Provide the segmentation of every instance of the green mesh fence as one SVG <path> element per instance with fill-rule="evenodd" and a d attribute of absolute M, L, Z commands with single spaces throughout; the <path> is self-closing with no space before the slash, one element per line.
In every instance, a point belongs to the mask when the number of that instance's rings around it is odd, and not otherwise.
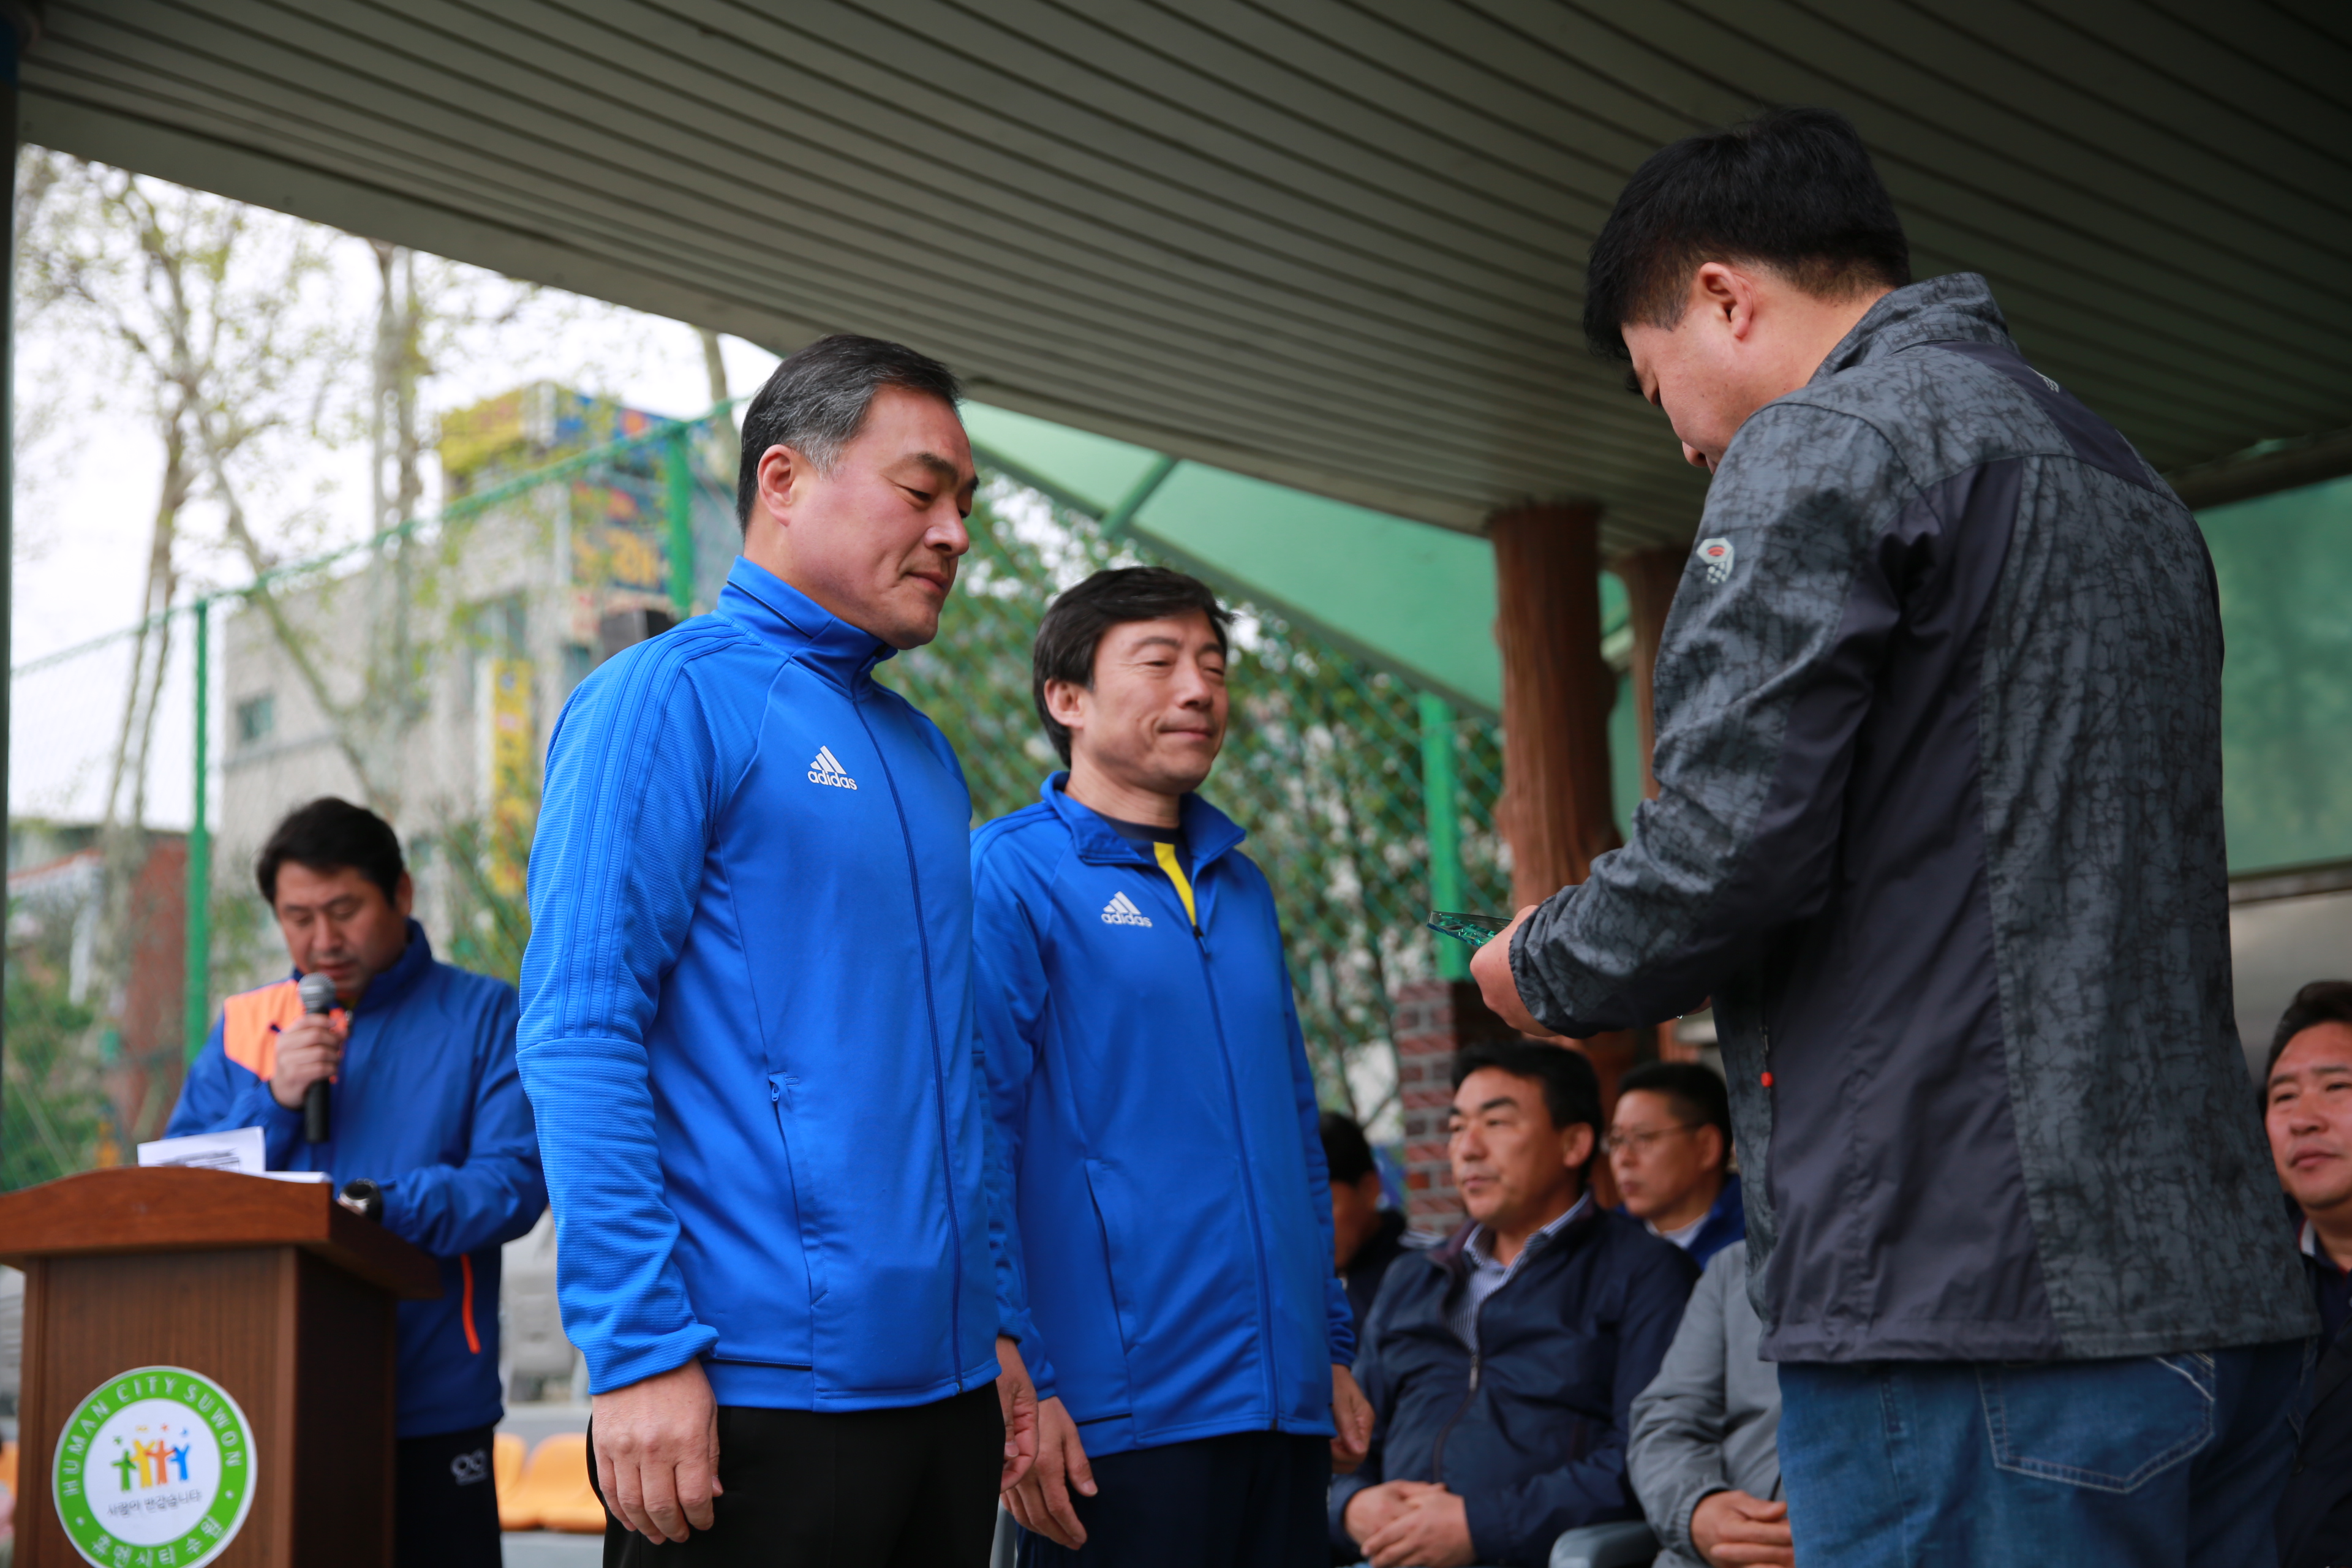
<path fill-rule="evenodd" d="M 189 1055 L 228 993 L 283 975 L 285 952 L 249 881 L 253 853 L 286 811 L 323 793 L 368 802 L 400 828 L 417 885 L 418 912 L 440 956 L 512 981 L 530 934 L 523 883 L 546 738 L 569 691 L 605 657 L 714 599 L 735 553 L 730 428 L 721 421 L 677 427 L 551 390 L 488 404 L 443 447 L 453 497 L 439 517 L 329 559 L 280 567 L 264 584 L 13 670 L 5 1080 L 0 1088 L 0 1183 L 11 1188 L 118 1160 L 163 1130 Z M 1465 955 L 1420 926 L 1433 899 L 1483 910 L 1505 908 L 1508 876 L 1489 822 L 1500 779 L 1499 733 L 1244 601 L 1237 611 L 1230 741 L 1206 793 L 1242 825 L 1277 895 L 1305 1032 L 1324 1100 L 1375 1121 L 1393 1100 L 1391 996 Z M 992 472 L 973 521 L 974 546 L 936 643 L 884 665 L 881 674 L 940 722 L 963 758 L 980 822 L 1030 803 L 1056 763 L 1030 705 L 1029 644 L 1049 598 L 1098 567 L 1147 559 L 1086 517 Z M 1424 794 L 1430 783 L 1451 800 L 1433 858 Z"/>

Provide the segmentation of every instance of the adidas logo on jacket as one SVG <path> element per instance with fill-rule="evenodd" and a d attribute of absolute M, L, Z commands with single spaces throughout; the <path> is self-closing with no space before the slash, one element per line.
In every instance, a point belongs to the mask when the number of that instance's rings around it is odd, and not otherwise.
<path fill-rule="evenodd" d="M 835 757 L 830 746 L 821 746 L 806 774 L 808 782 L 855 791 L 858 786 Z"/>

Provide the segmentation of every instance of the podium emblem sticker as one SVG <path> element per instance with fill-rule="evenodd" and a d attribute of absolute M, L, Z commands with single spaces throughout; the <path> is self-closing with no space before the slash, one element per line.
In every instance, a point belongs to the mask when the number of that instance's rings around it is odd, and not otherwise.
<path fill-rule="evenodd" d="M 247 1515 L 254 1488 L 254 1456 L 249 1426 L 236 1401 L 212 1381 L 181 1367 L 149 1366 L 123 1373 L 91 1393 L 69 1416 L 60 1436 L 53 1467 L 52 1497 L 67 1534 L 84 1559 L 103 1568 L 187 1568 L 214 1561 L 237 1533 Z"/>

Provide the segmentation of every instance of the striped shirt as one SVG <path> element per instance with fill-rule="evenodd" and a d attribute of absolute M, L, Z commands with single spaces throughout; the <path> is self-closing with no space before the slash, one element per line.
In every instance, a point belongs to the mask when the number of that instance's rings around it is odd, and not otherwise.
<path fill-rule="evenodd" d="M 1464 1248 L 1471 1268 L 1449 1310 L 1449 1326 L 1475 1355 L 1478 1352 L 1477 1314 L 1485 1300 L 1512 1278 L 1532 1252 L 1592 1205 L 1589 1190 L 1570 1209 L 1528 1237 L 1507 1266 L 1495 1260 L 1487 1247 L 1487 1235 L 1483 1226 L 1474 1225 Z"/>

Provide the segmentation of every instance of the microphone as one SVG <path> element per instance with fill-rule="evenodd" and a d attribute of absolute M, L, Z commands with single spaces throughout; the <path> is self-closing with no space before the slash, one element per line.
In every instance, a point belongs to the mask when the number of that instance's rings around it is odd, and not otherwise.
<path fill-rule="evenodd" d="M 326 1142 L 330 1135 L 331 1084 L 323 1078 L 307 1087 L 303 1107 L 305 1142 L 316 1144 Z M 297 988 L 307 1015 L 322 1016 L 331 1012 L 336 1005 L 336 988 L 331 979 L 324 973 L 314 972 L 302 976 Z"/>

